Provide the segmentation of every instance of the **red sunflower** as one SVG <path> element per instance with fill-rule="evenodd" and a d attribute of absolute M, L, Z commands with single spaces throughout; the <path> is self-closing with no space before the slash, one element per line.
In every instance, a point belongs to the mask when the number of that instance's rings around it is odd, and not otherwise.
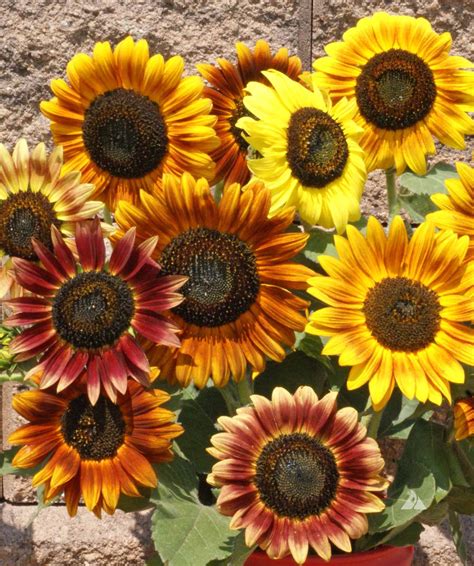
<path fill-rule="evenodd" d="M 239 408 L 235 417 L 220 416 L 218 422 L 224 431 L 213 436 L 209 453 L 218 459 L 207 479 L 210 484 L 222 487 L 216 504 L 221 513 L 232 517 L 230 528 L 245 529 L 245 541 L 249 548 L 257 544 L 273 559 L 283 558 L 290 553 L 298 564 L 304 563 L 310 546 L 325 560 L 331 559 L 331 542 L 346 553 L 351 551 L 351 538 L 356 539 L 368 532 L 367 514 L 383 510 L 384 504 L 379 495 L 388 483 L 380 474 L 385 464 L 376 441 L 366 437 L 366 428 L 358 423 L 358 413 L 353 407 L 347 407 L 337 410 L 335 393 L 330 393 L 320 399 L 310 387 L 302 386 L 292 395 L 279 386 L 274 389 L 271 401 L 259 395 L 250 396 L 254 407 Z"/>
<path fill-rule="evenodd" d="M 127 391 L 127 377 L 130 376 L 145 386 L 149 385 L 149 362 L 134 336 L 140 335 L 156 343 L 177 347 L 180 343 L 175 334 L 179 328 L 160 314 L 182 302 L 182 296 L 176 292 L 187 279 L 179 276 L 160 276 L 160 268 L 151 258 L 158 239 L 152 237 L 135 247 L 135 230 L 131 229 L 118 241 L 107 263 L 106 251 L 98 220 L 88 225 L 77 226 L 75 241 L 79 258 L 78 265 L 56 227 L 52 226 L 53 253 L 37 240 L 32 245 L 43 266 L 18 258 L 13 259 L 17 279 L 21 285 L 36 296 L 13 299 L 4 304 L 14 312 L 4 323 L 8 326 L 30 326 L 11 342 L 10 347 L 18 362 L 41 354 L 41 359 L 32 371 L 42 370 L 41 389 L 57 384 L 57 392 L 67 388 L 87 367 L 87 388 L 90 401 L 94 404 L 99 399 L 101 383 L 110 400 L 115 401 L 119 392 L 123 394 Z"/>

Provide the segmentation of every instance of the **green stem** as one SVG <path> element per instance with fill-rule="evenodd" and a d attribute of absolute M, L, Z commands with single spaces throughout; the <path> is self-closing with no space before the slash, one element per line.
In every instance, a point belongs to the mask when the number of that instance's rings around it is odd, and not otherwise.
<path fill-rule="evenodd" d="M 251 402 L 250 397 L 253 393 L 253 383 L 251 375 L 245 375 L 244 379 L 237 383 L 237 391 L 239 399 L 241 406 L 245 406 Z"/>
<path fill-rule="evenodd" d="M 368 420 L 367 427 L 367 436 L 371 438 L 376 439 L 377 437 L 379 428 L 383 414 L 383 410 L 378 411 L 374 411 Z"/>
<path fill-rule="evenodd" d="M 103 213 L 104 217 L 104 221 L 110 225 L 114 224 L 113 223 L 111 213 L 107 206 L 104 206 Z"/>
<path fill-rule="evenodd" d="M 253 381 L 250 373 L 247 373 L 241 381 L 237 383 L 232 380 L 229 381 L 225 387 L 219 388 L 219 390 L 226 404 L 229 416 L 235 415 L 238 408 L 246 405 L 250 403 L 250 396 L 253 392 Z"/>
<path fill-rule="evenodd" d="M 388 201 L 389 219 L 393 219 L 393 217 L 399 213 L 400 207 L 396 185 L 396 171 L 393 167 L 389 169 L 385 170 L 386 178 L 387 197 Z"/>
<path fill-rule="evenodd" d="M 233 382 L 229 382 L 226 386 L 218 389 L 222 396 L 226 405 L 227 411 L 230 417 L 236 415 L 236 410 L 239 406 L 239 402 L 235 394 L 235 385 Z"/>

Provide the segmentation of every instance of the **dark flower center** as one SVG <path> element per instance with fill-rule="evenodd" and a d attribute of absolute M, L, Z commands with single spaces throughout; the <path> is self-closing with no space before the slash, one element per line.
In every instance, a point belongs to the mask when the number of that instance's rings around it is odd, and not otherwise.
<path fill-rule="evenodd" d="M 287 157 L 288 163 L 294 176 L 299 179 L 304 186 L 318 188 L 323 188 L 329 183 L 341 176 L 347 161 L 349 153 L 345 134 L 337 122 L 326 113 L 315 108 L 307 107 L 298 110 L 292 114 L 287 131 Z"/>
<path fill-rule="evenodd" d="M 242 136 L 242 130 L 236 126 L 236 122 L 242 117 L 251 116 L 251 115 L 246 109 L 241 98 L 233 101 L 236 106 L 229 120 L 230 126 L 230 131 L 239 147 L 242 152 L 247 153 L 249 145 L 246 141 Z"/>
<path fill-rule="evenodd" d="M 59 228 L 61 224 L 57 218 L 49 200 L 41 193 L 28 190 L 9 195 L 7 199 L 0 201 L 0 247 L 7 255 L 35 261 L 37 257 L 33 249 L 31 240 L 33 237 L 37 239 L 50 249 L 52 249 L 51 232 L 51 224 Z"/>
<path fill-rule="evenodd" d="M 393 278 L 386 278 L 376 284 L 367 294 L 363 308 L 367 326 L 372 334 L 381 345 L 395 351 L 415 352 L 426 347 L 434 341 L 435 336 L 439 329 L 441 307 L 436 293 L 421 283 L 404 277 L 397 277 Z"/>
<path fill-rule="evenodd" d="M 320 515 L 330 504 L 336 494 L 338 484 L 339 474 L 336 462 L 332 452 L 316 439 L 304 433 L 284 434 L 268 443 L 262 451 L 257 461 L 255 483 L 262 501 L 279 516 L 303 520 L 309 516 Z"/>
<path fill-rule="evenodd" d="M 234 235 L 207 228 L 193 228 L 184 232 L 172 240 L 164 249 L 160 261 L 163 272 L 167 274 L 185 275 L 190 278 L 181 290 L 185 298 L 184 302 L 172 310 L 187 322 L 198 326 L 215 327 L 235 321 L 242 313 L 246 312 L 256 299 L 259 289 L 259 280 L 255 255 L 247 244 Z"/>
<path fill-rule="evenodd" d="M 134 300 L 132 292 L 126 282 L 119 277 L 103 272 L 82 272 L 62 285 L 54 299 L 52 313 L 54 326 L 61 338 L 76 348 L 97 349 L 106 346 L 112 346 L 121 335 L 129 328 L 134 312 Z"/>
<path fill-rule="evenodd" d="M 146 96 L 127 89 L 119 88 L 100 95 L 94 100 L 86 111 L 83 126 L 83 140 L 90 157 L 100 168 L 117 177 L 130 178 L 141 178 L 155 169 L 162 161 L 167 151 L 168 145 L 167 129 L 158 105 Z"/>
<path fill-rule="evenodd" d="M 61 432 L 66 443 L 77 450 L 82 460 L 93 460 L 98 461 L 113 458 L 124 441 L 126 426 L 120 408 L 107 398 L 100 396 L 96 404 L 92 405 L 85 394 L 71 400 L 61 419 Z"/>
<path fill-rule="evenodd" d="M 357 79 L 355 92 L 360 112 L 367 121 L 382 129 L 395 130 L 406 128 L 414 125 L 428 115 L 434 103 L 436 96 L 436 86 L 431 69 L 421 58 L 414 54 L 401 49 L 391 49 L 373 56 L 366 64 Z"/>

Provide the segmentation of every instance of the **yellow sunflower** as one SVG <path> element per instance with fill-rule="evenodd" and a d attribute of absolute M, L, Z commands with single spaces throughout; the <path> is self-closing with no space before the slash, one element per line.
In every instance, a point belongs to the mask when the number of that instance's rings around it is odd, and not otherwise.
<path fill-rule="evenodd" d="M 379 221 L 370 216 L 366 238 L 352 226 L 347 226 L 347 239 L 335 235 L 335 244 L 340 259 L 321 255 L 320 263 L 328 275 L 311 279 L 308 292 L 329 305 L 313 313 L 305 331 L 323 336 L 332 336 L 322 351 L 328 355 L 339 355 L 339 365 L 351 366 L 347 386 L 351 391 L 368 383 L 373 405 L 377 411 L 387 403 L 396 384 L 406 397 L 440 404 L 444 395 L 451 403 L 450 383 L 464 383 L 465 373 L 461 363 L 474 364 L 474 332 L 466 323 L 474 316 L 474 302 L 469 294 L 472 290 L 472 277 L 468 272 L 464 259 L 468 246 L 467 235 L 459 238 L 451 231 L 436 232 L 433 224 L 425 222 L 415 231 L 410 241 L 401 217 L 394 218 L 387 238 Z"/>
<path fill-rule="evenodd" d="M 310 547 L 325 560 L 331 559 L 331 542 L 344 552 L 351 552 L 351 539 L 357 539 L 368 531 L 367 513 L 381 512 L 385 506 L 380 495 L 389 483 L 380 475 L 385 464 L 376 441 L 366 436 L 367 431 L 358 421 L 357 411 L 352 406 L 337 410 L 336 393 L 330 393 L 320 399 L 310 387 L 302 386 L 292 395 L 280 387 L 274 388 L 271 401 L 259 395 L 251 396 L 253 407 L 239 408 L 235 417 L 221 417 L 217 420 L 224 432 L 212 435 L 209 453 L 218 460 L 207 479 L 210 484 L 221 488 L 216 505 L 222 514 L 232 516 L 230 527 L 234 529 L 245 529 L 245 541 L 248 547 L 258 544 L 273 559 L 281 559 L 290 553 L 298 564 L 304 563 Z"/>
<path fill-rule="evenodd" d="M 213 128 L 216 118 L 210 115 L 212 104 L 210 100 L 202 97 L 203 83 L 199 77 L 182 78 L 184 63 L 182 57 L 174 56 L 166 62 L 160 53 L 150 57 L 147 41 L 143 39 L 136 43 L 129 36 L 112 49 L 109 42 L 96 43 L 92 58 L 82 53 L 75 55 L 67 67 L 68 83 L 61 79 L 52 80 L 51 87 L 55 97 L 41 103 L 41 111 L 52 121 L 51 128 L 55 142 L 63 146 L 67 169 L 82 171 L 84 181 L 95 183 L 96 191 L 112 210 L 120 198 L 136 203 L 139 189 L 151 190 L 164 173 L 180 174 L 184 171 L 211 179 L 214 174 L 214 163 L 207 153 L 220 145 Z"/>
<path fill-rule="evenodd" d="M 370 17 L 361 18 L 357 25 L 344 33 L 342 41 L 331 43 L 324 48 L 328 56 L 316 60 L 313 65 L 316 70 L 317 84 L 328 91 L 331 97 L 336 101 L 343 97 L 356 100 L 358 109 L 356 120 L 365 130 L 360 143 L 366 153 L 367 167 L 369 171 L 379 168 L 387 169 L 394 166 L 400 174 L 407 166 L 418 175 L 426 174 L 426 155 L 435 153 L 434 136 L 444 144 L 459 149 L 465 149 L 464 135 L 474 134 L 474 123 L 467 113 L 474 110 L 474 74 L 466 69 L 474 67 L 470 61 L 462 57 L 449 55 L 452 40 L 449 33 L 436 34 L 427 19 L 396 15 L 379 12 Z"/>
<path fill-rule="evenodd" d="M 46 503 L 63 493 L 69 514 L 75 516 L 81 494 L 88 509 L 100 517 L 102 509 L 109 514 L 114 514 L 121 493 L 133 497 L 141 497 L 139 487 L 156 487 L 158 480 L 151 464 L 172 460 L 171 441 L 183 432 L 182 427 L 174 422 L 175 414 L 160 406 L 169 399 L 168 394 L 156 389 L 150 391 L 133 381 L 129 381 L 125 394 L 119 394 L 116 405 L 105 396 L 100 396 L 96 404 L 92 405 L 88 399 L 84 380 L 80 380 L 59 395 L 54 389 L 25 391 L 13 397 L 13 408 L 29 422 L 18 429 L 8 438 L 9 444 L 22 446 L 13 461 L 13 465 L 20 468 L 32 468 L 41 464 L 41 469 L 33 476 L 33 487 L 45 485 L 44 498 Z"/>
<path fill-rule="evenodd" d="M 269 219 L 270 193 L 258 183 L 251 183 L 243 193 L 238 184 L 229 185 L 218 205 L 214 202 L 206 179 L 195 180 L 187 173 L 180 179 L 168 175 L 164 177 L 162 191 L 153 195 L 141 191 L 141 208 L 121 201 L 115 211 L 119 229 L 114 237 L 121 237 L 130 226 L 137 226 L 137 241 L 148 239 L 150 235 L 159 236 L 155 256 L 165 274 L 189 276 L 181 291 L 185 298 L 182 305 L 171 308 L 171 321 L 180 328 L 181 347 L 153 347 L 148 353 L 151 365 L 161 368 L 161 376 L 186 387 L 193 380 L 198 387 L 203 387 L 211 377 L 217 386 L 224 386 L 232 375 L 236 381 L 244 378 L 247 365 L 257 371 L 263 371 L 266 357 L 280 361 L 286 356 L 282 345 L 291 346 L 296 338 L 294 332 L 304 330 L 306 319 L 303 312 L 309 303 L 293 294 L 287 289 L 305 289 L 314 271 L 290 261 L 304 246 L 308 236 L 300 232 L 283 233 L 291 223 L 294 211 L 290 209 Z"/>
<path fill-rule="evenodd" d="M 455 439 L 459 441 L 469 437 L 474 436 L 474 398 L 473 395 L 457 400 L 454 406 L 454 421 Z"/>
<path fill-rule="evenodd" d="M 276 69 L 284 73 L 291 78 L 296 80 L 302 71 L 301 60 L 296 56 L 289 57 L 287 48 L 281 48 L 273 55 L 267 42 L 260 38 L 256 43 L 254 50 L 249 49 L 245 44 L 240 42 L 236 43 L 237 64 L 235 65 L 225 59 L 218 59 L 218 66 L 207 64 L 197 65 L 198 70 L 209 83 L 210 87 L 205 87 L 204 93 L 213 103 L 213 112 L 217 117 L 216 132 L 221 141 L 221 145 L 210 154 L 216 163 L 215 181 L 224 180 L 226 186 L 235 182 L 243 185 L 250 180 L 250 174 L 246 160 L 249 146 L 241 134 L 241 129 L 236 126 L 236 122 L 247 113 L 243 104 L 244 91 L 249 81 L 256 81 L 267 84 L 267 80 L 261 72 L 270 69 Z"/>
<path fill-rule="evenodd" d="M 272 197 L 271 214 L 287 206 L 295 206 L 303 220 L 311 224 L 319 224 L 326 228 L 335 227 L 341 234 L 348 222 L 358 220 L 360 216 L 360 202 L 366 177 L 363 153 L 358 143 L 362 130 L 352 119 L 356 109 L 355 104 L 342 100 L 332 107 L 328 98 L 315 86 L 310 90 L 275 70 L 262 73 L 274 88 L 255 82 L 248 83 L 246 90 L 251 94 L 244 98 L 244 104 L 248 111 L 258 119 L 243 117 L 236 124 L 249 135 L 244 137 L 263 157 L 247 161 L 249 168 L 258 180 L 262 180 L 271 191 Z"/>
<path fill-rule="evenodd" d="M 26 141 L 22 138 L 16 145 L 11 155 L 4 145 L 0 143 L 0 256 L 3 264 L 0 268 L 0 298 L 9 293 L 13 297 L 20 296 L 23 292 L 22 288 L 14 281 L 11 257 L 17 257 L 28 260 L 38 260 L 32 244 L 32 237 L 36 238 L 49 249 L 52 249 L 51 226 L 56 226 L 62 234 L 68 237 L 73 236 L 76 223 L 93 217 L 104 207 L 102 202 L 88 200 L 94 191 L 94 185 L 81 183 L 81 175 L 77 172 L 61 173 L 63 161 L 63 150 L 56 147 L 48 157 L 44 143 L 38 144 L 30 154 Z"/>
<path fill-rule="evenodd" d="M 465 259 L 468 261 L 474 260 L 474 169 L 468 165 L 463 163 L 457 163 L 456 168 L 459 175 L 459 179 L 449 179 L 444 182 L 446 186 L 449 194 L 436 194 L 431 196 L 431 199 L 441 210 L 428 214 L 425 219 L 432 221 L 439 228 L 452 230 L 459 235 L 468 235 L 469 239 L 469 248 Z"/>

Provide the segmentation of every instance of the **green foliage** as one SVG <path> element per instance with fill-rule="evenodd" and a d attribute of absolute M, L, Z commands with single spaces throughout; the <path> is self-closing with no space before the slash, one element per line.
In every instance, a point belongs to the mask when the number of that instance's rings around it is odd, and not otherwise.
<path fill-rule="evenodd" d="M 408 190 L 410 193 L 420 195 L 425 194 L 430 195 L 438 193 L 448 193 L 444 184 L 447 179 L 458 177 L 455 167 L 443 162 L 439 162 L 430 169 L 425 176 L 419 176 L 411 172 L 406 172 L 399 176 L 399 180 L 400 186 Z"/>
<path fill-rule="evenodd" d="M 229 529 L 229 518 L 220 515 L 215 507 L 203 505 L 198 498 L 198 483 L 195 469 L 189 461 L 177 455 L 172 463 L 160 466 L 158 472 L 160 482 L 157 492 L 151 499 L 156 506 L 152 521 L 152 537 L 161 560 L 169 566 L 194 566 L 198 564 L 206 565 L 213 561 L 228 560 L 234 550 L 242 551 L 232 540 L 239 534 Z"/>

